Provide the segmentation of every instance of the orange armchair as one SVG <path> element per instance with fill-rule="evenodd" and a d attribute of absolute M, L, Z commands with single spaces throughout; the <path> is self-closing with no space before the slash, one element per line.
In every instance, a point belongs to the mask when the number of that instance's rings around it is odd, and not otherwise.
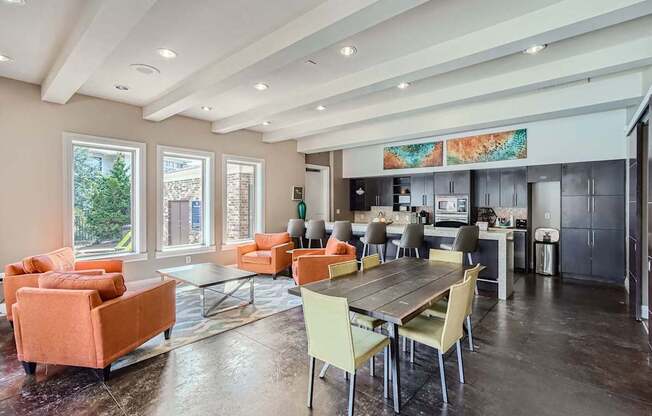
<path fill-rule="evenodd" d="M 108 379 L 112 362 L 135 349 L 151 338 L 162 332 L 168 340 L 175 321 L 175 282 L 171 280 L 143 283 L 138 282 L 136 289 L 127 284 L 127 291 L 119 297 L 103 302 L 97 290 L 84 290 L 21 288 L 17 293 L 17 302 L 13 305 L 14 331 L 18 357 L 28 374 L 34 374 L 37 363 L 89 367 L 100 371 L 104 380 Z"/>
<path fill-rule="evenodd" d="M 96 260 L 80 261 L 76 260 L 72 248 L 67 247 L 45 254 L 28 257 L 19 262 L 5 266 L 5 274 L 3 287 L 6 306 L 7 317 L 9 321 L 13 321 L 13 315 L 12 306 L 16 301 L 16 292 L 23 287 L 27 287 L 38 288 L 38 279 L 42 274 L 50 271 L 59 272 L 82 272 L 85 274 L 118 273 L 122 273 L 123 269 L 123 262 L 120 260 Z"/>
<path fill-rule="evenodd" d="M 292 266 L 293 278 L 297 285 L 300 285 L 329 278 L 329 274 L 328 265 L 351 260 L 356 260 L 356 248 L 352 245 L 330 238 L 325 249 L 298 249 L 293 251 L 292 256 Z"/>
<path fill-rule="evenodd" d="M 255 234 L 254 242 L 238 246 L 237 249 L 237 264 L 239 269 L 245 270 L 261 274 L 270 274 L 275 278 L 279 272 L 288 268 L 291 264 L 292 258 L 288 251 L 293 249 L 294 245 L 288 233 L 261 234 Z"/>

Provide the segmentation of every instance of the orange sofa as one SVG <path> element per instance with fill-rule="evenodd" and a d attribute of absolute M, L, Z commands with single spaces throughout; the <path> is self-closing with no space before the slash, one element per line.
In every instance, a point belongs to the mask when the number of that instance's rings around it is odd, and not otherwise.
<path fill-rule="evenodd" d="M 245 270 L 261 274 L 270 274 L 275 278 L 279 272 L 290 267 L 292 256 L 287 252 L 295 247 L 288 233 L 283 233 L 261 234 L 255 234 L 254 238 L 254 242 L 237 246 L 237 265 L 239 269 Z"/>
<path fill-rule="evenodd" d="M 100 287 L 94 281 L 98 289 L 61 289 L 22 287 L 16 293 L 17 302 L 13 305 L 14 331 L 18 357 L 28 374 L 33 374 L 38 363 L 87 367 L 99 370 L 104 380 L 108 379 L 112 362 L 135 349 L 151 338 L 162 332 L 167 340 L 176 319 L 175 292 L 176 283 L 172 280 L 137 282 L 124 287 L 124 282 L 118 296 L 106 301 L 106 285 Z M 40 286 L 45 286 L 43 277 Z M 68 275 L 79 279 L 79 275 Z"/>
<path fill-rule="evenodd" d="M 7 318 L 13 322 L 13 315 L 12 306 L 16 301 L 16 292 L 23 287 L 27 287 L 38 288 L 38 278 L 44 273 L 52 271 L 57 272 L 82 272 L 85 274 L 96 274 L 116 272 L 121 274 L 123 267 L 123 262 L 120 260 L 96 260 L 80 261 L 76 260 L 72 248 L 67 247 L 49 253 L 28 257 L 19 262 L 5 266 L 5 275 L 3 285 L 7 314 Z"/>
<path fill-rule="evenodd" d="M 292 256 L 292 272 L 294 281 L 300 285 L 329 278 L 328 265 L 356 259 L 356 248 L 352 245 L 330 238 L 327 243 L 326 248 L 322 249 L 298 249 L 293 251 Z"/>

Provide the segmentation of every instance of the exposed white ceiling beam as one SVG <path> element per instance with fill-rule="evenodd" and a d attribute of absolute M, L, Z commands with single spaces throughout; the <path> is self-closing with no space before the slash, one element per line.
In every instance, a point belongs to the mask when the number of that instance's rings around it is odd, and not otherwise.
<path fill-rule="evenodd" d="M 217 61 L 194 74 L 175 89 L 148 105 L 143 109 L 143 117 L 148 120 L 159 121 L 178 113 L 200 103 L 204 100 L 226 91 L 243 82 L 255 82 L 263 75 L 278 69 L 300 58 L 315 52 L 417 6 L 428 0 L 328 0 L 280 28 L 242 49 L 223 59 Z"/>
<path fill-rule="evenodd" d="M 80 18 L 71 32 L 48 74 L 42 83 L 41 92 L 42 100 L 61 104 L 65 104 L 91 76 L 156 2 L 156 0 L 92 0 L 85 4 Z"/>
<path fill-rule="evenodd" d="M 520 52 L 533 44 L 554 42 L 634 19 L 652 13 L 652 0 L 565 0 L 515 18 L 377 65 L 309 89 L 287 94 L 282 100 L 273 101 L 229 117 L 213 122 L 212 132 L 225 133 L 256 125 L 281 113 L 320 103 L 325 103 L 393 87 L 400 81 L 421 79 Z"/>
<path fill-rule="evenodd" d="M 381 122 L 369 123 L 350 128 L 308 137 L 298 141 L 297 149 L 299 152 L 310 153 L 395 141 L 504 126 L 519 123 L 626 107 L 637 104 L 643 94 L 641 72 L 631 72 L 566 86 L 525 93 L 505 98 L 435 110 Z"/>
<path fill-rule="evenodd" d="M 345 111 L 337 112 L 263 134 L 263 141 L 274 142 L 291 139 L 296 139 L 356 123 L 418 111 L 423 111 L 449 105 L 454 105 L 474 100 L 487 99 L 534 90 L 579 80 L 637 68 L 652 65 L 652 37 L 646 37 L 617 45 L 580 54 L 530 67 L 518 69 L 497 75 L 476 79 L 470 82 L 452 85 L 420 94 L 403 97 Z"/>

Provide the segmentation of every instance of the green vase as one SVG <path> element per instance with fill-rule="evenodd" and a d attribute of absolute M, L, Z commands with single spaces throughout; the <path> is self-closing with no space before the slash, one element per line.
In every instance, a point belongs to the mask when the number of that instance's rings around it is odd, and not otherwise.
<path fill-rule="evenodd" d="M 304 201 L 302 200 L 298 203 L 297 207 L 298 211 L 298 217 L 301 219 L 305 220 L 306 214 L 306 205 Z"/>

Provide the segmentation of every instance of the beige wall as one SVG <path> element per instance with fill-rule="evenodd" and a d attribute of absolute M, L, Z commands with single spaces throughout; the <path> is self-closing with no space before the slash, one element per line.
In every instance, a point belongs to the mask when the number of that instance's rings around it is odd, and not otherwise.
<path fill-rule="evenodd" d="M 296 152 L 296 141 L 269 144 L 261 143 L 261 134 L 249 131 L 218 135 L 210 133 L 210 123 L 183 117 L 174 117 L 159 123 L 144 121 L 139 107 L 84 96 L 76 95 L 65 106 L 40 101 L 40 87 L 0 77 L 0 241 L 0 265 L 19 260 L 25 256 L 60 248 L 63 243 L 62 155 L 63 151 L 62 132 L 67 131 L 147 143 L 147 245 L 150 260 L 126 264 L 126 277 L 130 280 L 152 277 L 157 269 L 185 263 L 183 257 L 155 260 L 154 255 L 156 247 L 156 144 L 184 147 L 215 152 L 216 171 L 215 208 L 215 232 L 218 249 L 216 253 L 192 256 L 193 262 L 215 261 L 224 264 L 235 263 L 233 250 L 221 251 L 222 221 L 222 155 L 226 153 L 265 159 L 266 231 L 283 231 L 289 218 L 295 216 L 296 203 L 290 200 L 290 186 L 295 185 L 304 186 L 305 155 Z"/>

